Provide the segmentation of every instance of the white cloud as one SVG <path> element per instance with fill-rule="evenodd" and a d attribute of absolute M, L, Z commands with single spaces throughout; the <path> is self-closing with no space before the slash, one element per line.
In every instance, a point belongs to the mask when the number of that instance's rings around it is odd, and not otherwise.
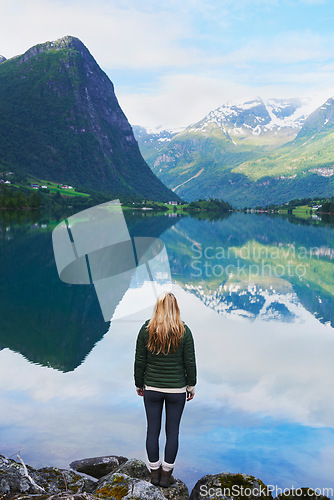
<path fill-rule="evenodd" d="M 334 36 L 314 32 L 310 30 L 283 33 L 276 28 L 271 35 L 264 31 L 252 36 L 240 31 L 248 15 L 255 10 L 265 12 L 267 21 L 281 4 L 275 0 L 233 0 L 214 1 L 209 5 L 203 0 L 187 0 L 181 3 L 175 0 L 157 5 L 153 0 L 134 1 L 98 0 L 93 3 L 86 0 L 19 0 L 15 2 L 3 0 L 1 15 L 4 20 L 0 34 L 0 53 L 7 57 L 22 53 L 33 45 L 69 34 L 81 38 L 99 64 L 112 80 L 116 70 L 126 72 L 128 79 L 123 87 L 124 77 L 116 88 L 121 104 L 131 123 L 167 127 L 186 126 L 201 119 L 206 113 L 230 99 L 250 95 L 284 97 L 318 91 L 331 86 L 334 72 L 330 69 Z M 287 8 L 312 0 L 286 0 L 283 5 Z M 137 89 L 145 86 L 147 91 L 140 93 Z M 232 44 L 231 35 L 235 29 L 235 38 Z"/>
<path fill-rule="evenodd" d="M 4 0 L 2 16 L 7 22 L 3 24 L 0 37 L 3 55 L 7 57 L 19 54 L 35 44 L 69 35 L 77 36 L 85 43 L 98 62 L 105 67 L 118 66 L 136 68 L 146 68 L 184 65 L 191 61 L 196 61 L 197 55 L 196 50 L 189 48 L 182 48 L 182 41 L 192 35 L 186 16 L 182 18 L 176 18 L 173 12 L 160 10 L 156 11 L 151 10 L 145 11 L 130 4 L 126 9 L 121 7 L 115 2 L 102 1 L 93 3 L 85 3 L 74 1 L 66 3 L 60 0 L 46 1 L 37 0 L 30 2 L 20 0 L 14 4 L 8 0 Z"/>
<path fill-rule="evenodd" d="M 285 324 L 283 330 L 281 322 L 270 322 L 259 320 L 252 322 L 245 320 L 235 321 L 208 310 L 200 300 L 183 296 L 185 292 L 179 291 L 178 298 L 181 310 L 190 318 L 193 310 L 197 311 L 196 323 L 193 327 L 196 341 L 196 349 L 201 375 L 200 398 L 205 396 L 207 402 L 247 412 L 258 413 L 317 427 L 325 426 L 334 427 L 334 402 L 331 382 L 334 371 L 332 360 L 332 351 L 334 344 L 331 328 L 322 324 L 304 309 L 302 322 L 298 323 Z M 207 328 L 210 324 L 209 333 L 203 335 Z"/>
<path fill-rule="evenodd" d="M 301 32 L 288 32 L 277 35 L 270 38 L 259 38 L 248 41 L 244 46 L 230 53 L 225 56 L 221 57 L 221 63 L 226 64 L 245 64 L 249 65 L 254 63 L 259 64 L 263 63 L 278 64 L 297 64 L 315 60 L 318 61 L 324 61 L 329 58 L 333 58 L 333 53 L 332 48 L 334 44 L 334 36 L 319 35 L 310 31 L 305 31 Z"/>
<path fill-rule="evenodd" d="M 314 104 L 314 110 L 334 94 L 334 88 L 332 84 L 334 72 L 320 73 L 320 74 L 297 72 L 282 74 L 278 71 L 274 73 L 268 71 L 263 77 L 261 82 L 252 82 L 251 74 L 245 75 L 239 83 L 236 79 L 229 79 L 200 76 L 195 74 L 175 75 L 162 78 L 156 85 L 155 92 L 131 93 L 123 94 L 116 91 L 121 107 L 132 125 L 141 125 L 150 128 L 172 128 L 184 127 L 199 121 L 212 110 L 233 99 L 259 96 L 263 98 L 270 98 L 311 97 Z"/>
<path fill-rule="evenodd" d="M 233 85 L 228 81 L 193 74 L 169 76 L 161 79 L 154 95 L 152 93 L 142 94 L 137 93 L 133 94 L 119 95 L 119 101 L 129 120 L 133 125 L 137 124 L 152 127 L 162 125 L 167 128 L 185 126 L 198 121 L 214 108 L 216 108 L 225 101 L 233 99 L 241 95 L 249 94 L 249 88 L 237 83 Z"/>

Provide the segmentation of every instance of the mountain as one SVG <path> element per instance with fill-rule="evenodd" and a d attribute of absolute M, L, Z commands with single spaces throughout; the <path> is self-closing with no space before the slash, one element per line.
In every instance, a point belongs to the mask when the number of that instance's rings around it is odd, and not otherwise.
<path fill-rule="evenodd" d="M 334 130 L 334 96 L 333 98 L 328 99 L 325 103 L 309 115 L 302 128 L 298 134 L 297 139 L 301 139 L 308 138 L 317 134 L 326 133 L 332 133 Z"/>
<path fill-rule="evenodd" d="M 134 134 L 146 159 L 152 157 L 163 148 L 177 135 L 183 132 L 188 133 L 207 134 L 218 129 L 223 132 L 224 136 L 232 143 L 245 143 L 269 145 L 272 143 L 276 146 L 293 139 L 301 128 L 310 111 L 309 99 L 272 99 L 264 100 L 259 97 L 246 100 L 237 100 L 227 103 L 212 111 L 199 122 L 184 129 L 176 130 L 151 130 L 138 126 L 133 126 Z M 265 136 L 262 141 L 260 137 Z"/>
<path fill-rule="evenodd" d="M 178 198 L 158 180 L 143 160 L 131 128 L 117 101 L 112 83 L 80 40 L 70 36 L 52 42 L 48 42 L 34 46 L 22 55 L 3 61 L 0 66 L 0 167 L 17 173 L 68 184 L 80 189 L 97 191 L 115 197 L 122 195 L 159 200 L 169 200 Z"/>
<path fill-rule="evenodd" d="M 298 132 L 307 116 L 307 99 L 276 99 L 264 100 L 260 98 L 254 98 L 247 100 L 237 100 L 225 104 L 210 113 L 202 120 L 194 126 L 187 129 L 190 131 L 196 131 L 203 130 L 213 124 L 220 128 L 231 142 L 235 144 L 248 139 L 254 141 L 254 137 L 265 135 L 276 135 L 278 143 L 282 141 L 286 142 L 286 137 L 290 137 Z"/>
<path fill-rule="evenodd" d="M 152 169 L 163 182 L 186 200 L 215 197 L 223 199 L 238 207 L 283 203 L 297 197 L 330 196 L 333 191 L 331 172 L 326 165 L 332 150 L 332 139 L 329 135 L 331 119 L 330 100 L 323 106 L 311 114 L 312 101 L 308 99 L 264 99 L 256 98 L 230 102 L 209 113 L 203 120 L 166 140 L 158 147 L 157 142 L 149 142 L 149 136 L 138 137 L 138 141 L 144 155 Z M 317 123 L 319 128 L 313 139 L 312 154 L 305 158 L 310 131 Z M 295 172 L 297 163 L 300 173 Z M 321 136 L 321 143 L 315 143 Z"/>
<path fill-rule="evenodd" d="M 170 142 L 173 137 L 180 131 L 166 130 L 150 130 L 140 126 L 135 125 L 131 128 L 133 128 L 133 132 L 136 139 L 140 145 L 140 149 L 142 154 L 144 158 L 148 161 L 150 157 L 155 155 L 166 143 Z"/>
<path fill-rule="evenodd" d="M 252 161 L 247 161 L 233 169 L 233 173 L 242 174 L 256 182 L 266 179 L 266 192 L 273 188 L 277 194 L 280 189 L 292 194 L 291 198 L 320 196 L 329 197 L 334 195 L 334 167 L 333 163 L 334 153 L 334 98 L 330 98 L 321 106 L 308 116 L 295 139 L 277 149 L 270 154 L 256 162 Z M 286 195 L 284 201 L 287 201 Z"/>

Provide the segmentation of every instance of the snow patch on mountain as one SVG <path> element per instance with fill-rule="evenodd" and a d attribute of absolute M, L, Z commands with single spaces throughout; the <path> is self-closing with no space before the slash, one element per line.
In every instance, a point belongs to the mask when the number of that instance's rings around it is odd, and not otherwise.
<path fill-rule="evenodd" d="M 303 314 L 304 308 L 301 304 L 296 293 L 292 291 L 283 293 L 275 289 L 271 286 L 267 289 L 250 283 L 247 287 L 241 287 L 237 283 L 221 284 L 217 290 L 210 294 L 205 293 L 201 285 L 196 286 L 192 285 L 186 285 L 185 288 L 191 293 L 195 294 L 206 306 L 211 308 L 220 314 L 238 319 L 248 318 L 251 319 L 259 318 L 263 320 L 273 321 L 294 322 L 303 322 Z"/>
<path fill-rule="evenodd" d="M 209 125 L 213 123 L 219 127 L 224 133 L 228 137 L 233 141 L 231 136 L 238 136 L 246 134 L 260 135 L 270 132 L 276 132 L 283 129 L 295 129 L 296 133 L 300 130 L 304 122 L 309 115 L 316 107 L 312 98 L 268 99 L 264 99 L 258 97 L 246 100 L 239 99 L 224 104 L 215 110 L 211 111 L 204 119 L 187 129 L 190 132 L 205 130 Z"/>

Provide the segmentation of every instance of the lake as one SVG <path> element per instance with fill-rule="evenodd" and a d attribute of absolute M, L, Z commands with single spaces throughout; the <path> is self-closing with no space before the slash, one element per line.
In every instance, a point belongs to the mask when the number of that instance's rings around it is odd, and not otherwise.
<path fill-rule="evenodd" d="M 305 486 L 316 488 L 333 487 L 334 443 L 334 330 L 334 227 L 319 220 L 300 220 L 290 217 L 235 213 L 217 219 L 123 211 L 129 233 L 134 238 L 158 238 L 164 243 L 172 281 L 171 289 L 177 297 L 183 318 L 194 334 L 198 368 L 198 382 L 195 399 L 186 404 L 181 426 L 180 446 L 174 473 L 191 488 L 204 473 L 241 472 L 261 478 L 265 484 L 285 488 Z M 146 306 L 147 283 L 133 281 L 119 298 L 110 322 L 104 319 L 94 285 L 67 284 L 59 279 L 52 244 L 52 232 L 65 214 L 13 213 L 1 215 L 0 454 L 15 458 L 19 452 L 25 462 L 35 467 L 50 465 L 65 467 L 74 459 L 114 454 L 146 460 L 145 445 L 146 425 L 142 398 L 136 395 L 133 379 L 134 348 L 139 328 L 152 312 L 152 305 Z"/>

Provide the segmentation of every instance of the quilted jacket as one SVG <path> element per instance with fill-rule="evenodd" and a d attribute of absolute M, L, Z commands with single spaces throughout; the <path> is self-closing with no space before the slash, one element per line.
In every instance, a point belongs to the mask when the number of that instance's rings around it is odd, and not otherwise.
<path fill-rule="evenodd" d="M 147 349 L 147 345 L 149 338 L 147 327 L 149 320 L 147 320 L 140 330 L 137 338 L 134 369 L 135 386 L 143 389 L 144 385 L 160 388 L 181 388 L 185 386 L 196 386 L 196 363 L 193 337 L 191 332 L 187 325 L 185 325 L 185 331 L 183 336 L 175 353 L 171 350 L 167 355 L 162 353 L 156 354 L 152 353 Z"/>

